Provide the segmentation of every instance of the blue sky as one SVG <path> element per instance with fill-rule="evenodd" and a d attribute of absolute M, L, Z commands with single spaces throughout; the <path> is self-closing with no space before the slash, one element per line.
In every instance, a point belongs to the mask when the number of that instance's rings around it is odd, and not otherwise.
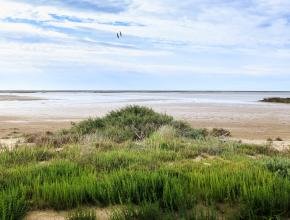
<path fill-rule="evenodd" d="M 0 0 L 0 89 L 113 89 L 200 90 L 290 90 L 290 0 L 129 0 Z M 115 34 L 121 30 L 124 36 L 119 40 Z"/>

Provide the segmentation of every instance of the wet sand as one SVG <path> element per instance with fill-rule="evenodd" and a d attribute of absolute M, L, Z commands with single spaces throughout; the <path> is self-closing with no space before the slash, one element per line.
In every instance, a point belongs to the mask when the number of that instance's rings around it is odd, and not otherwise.
<path fill-rule="evenodd" d="M 18 95 L 20 96 L 16 95 L 0 95 L 0 101 L 29 101 L 40 100 L 44 100 L 41 98 L 26 96 Z"/>
<path fill-rule="evenodd" d="M 269 138 L 273 139 L 280 137 L 284 140 L 290 140 L 290 106 L 281 104 L 259 105 L 247 105 L 239 104 L 235 105 L 231 104 L 197 103 L 165 103 L 151 104 L 139 102 L 134 103 L 151 107 L 158 112 L 170 114 L 178 119 L 184 120 L 190 123 L 194 128 L 222 128 L 229 129 L 232 133 L 234 137 L 243 139 L 254 140 L 265 140 Z M 64 105 L 60 108 L 59 106 L 54 109 L 43 110 L 42 112 L 34 112 L 24 115 L 11 113 L 11 114 L 0 115 L 0 138 L 6 137 L 15 133 L 30 133 L 48 131 L 54 131 L 62 128 L 66 128 L 70 126 L 72 122 L 76 122 L 90 117 L 103 116 L 111 110 L 125 106 L 133 103 L 95 103 L 81 106 L 68 106 Z"/>

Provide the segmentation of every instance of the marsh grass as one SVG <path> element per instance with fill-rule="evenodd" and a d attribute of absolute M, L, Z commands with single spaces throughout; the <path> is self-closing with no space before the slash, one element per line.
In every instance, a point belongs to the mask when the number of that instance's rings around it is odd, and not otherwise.
<path fill-rule="evenodd" d="M 269 146 L 247 145 L 236 142 L 227 141 L 208 135 L 195 136 L 179 133 L 187 129 L 181 123 L 173 124 L 171 118 L 163 116 L 161 120 L 149 110 L 129 107 L 129 110 L 118 112 L 113 112 L 108 119 L 113 127 L 113 118 L 128 124 L 128 120 L 139 120 L 140 115 L 149 114 L 141 123 L 146 123 L 153 118 L 158 123 L 145 132 L 141 140 L 136 136 L 123 141 L 112 139 L 101 131 L 87 132 L 97 127 L 93 122 L 89 126 L 73 127 L 71 131 L 66 131 L 63 135 L 78 131 L 79 138 L 71 143 L 61 142 L 61 150 L 55 148 L 54 144 L 47 144 L 37 147 L 22 146 L 11 150 L 4 150 L 0 155 L 0 219 L 7 220 L 21 219 L 29 209 L 45 209 L 66 210 L 86 206 L 103 206 L 120 205 L 125 208 L 114 215 L 114 219 L 142 219 L 160 217 L 159 219 L 219 219 L 220 214 L 213 208 L 220 204 L 228 204 L 234 207 L 238 207 L 233 214 L 241 219 L 287 218 L 290 214 L 289 152 L 280 153 Z M 74 219 L 86 219 L 86 214 L 76 215 Z M 198 204 L 203 204 L 205 208 L 200 211 Z M 127 117 L 122 118 L 124 111 Z M 234 219 L 232 215 L 227 219 Z M 117 126 L 122 127 L 119 121 Z"/>

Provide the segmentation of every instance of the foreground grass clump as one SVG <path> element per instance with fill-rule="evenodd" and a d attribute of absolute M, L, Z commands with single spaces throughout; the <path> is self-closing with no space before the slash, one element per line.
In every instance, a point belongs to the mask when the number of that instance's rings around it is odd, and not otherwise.
<path fill-rule="evenodd" d="M 24 188 L 19 188 L 15 189 L 9 189 L 5 191 L 0 192 L 0 219 L 3 220 L 8 220 L 19 219 L 23 218 L 28 210 L 28 202 L 25 197 L 26 192 Z"/>
<path fill-rule="evenodd" d="M 290 98 L 273 97 L 269 97 L 271 98 L 265 98 L 260 101 L 265 102 L 280 103 L 290 103 Z"/>
<path fill-rule="evenodd" d="M 111 213 L 111 219 L 247 219 L 286 219 L 290 217 L 290 203 L 289 152 L 279 152 L 268 146 L 250 145 L 220 139 L 216 136 L 226 136 L 227 132 L 221 131 L 214 133 L 193 129 L 185 123 L 176 121 L 169 116 L 163 115 L 146 108 L 134 106 L 111 113 L 103 118 L 88 121 L 75 125 L 63 134 L 69 139 L 71 135 L 78 138 L 73 141 L 57 142 L 58 148 L 53 145 L 38 143 L 35 147 L 27 146 L 19 146 L 12 150 L 2 150 L 0 154 L 0 219 L 7 220 L 21 219 L 30 210 L 48 209 L 61 210 L 78 210 L 69 214 L 68 219 L 96 219 L 95 212 L 88 210 L 82 210 L 81 207 L 110 207 L 115 206 L 120 207 Z M 121 136 L 109 132 L 115 126 L 121 130 Z M 58 137 L 60 133 L 46 135 L 45 140 Z M 144 127 L 139 127 L 138 120 Z"/>

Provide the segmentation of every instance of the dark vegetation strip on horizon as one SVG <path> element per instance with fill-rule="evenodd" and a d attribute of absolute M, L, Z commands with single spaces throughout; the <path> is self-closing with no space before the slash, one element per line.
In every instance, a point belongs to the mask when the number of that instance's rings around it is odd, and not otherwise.
<path fill-rule="evenodd" d="M 273 97 L 268 97 L 270 98 L 265 98 L 259 101 L 263 102 L 276 103 L 290 104 L 290 98 Z"/>

